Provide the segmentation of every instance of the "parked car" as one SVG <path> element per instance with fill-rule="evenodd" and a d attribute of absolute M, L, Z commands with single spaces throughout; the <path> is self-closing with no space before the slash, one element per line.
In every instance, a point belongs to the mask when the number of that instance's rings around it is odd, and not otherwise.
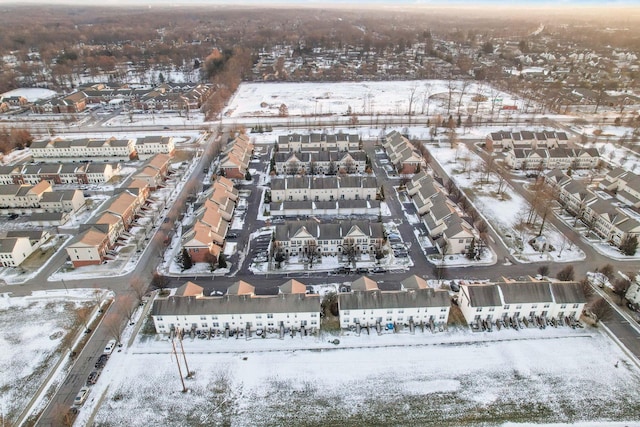
<path fill-rule="evenodd" d="M 97 369 L 101 369 L 105 366 L 109 356 L 106 354 L 102 354 L 98 359 L 95 365 L 93 366 Z"/>
<path fill-rule="evenodd" d="M 97 380 L 100 375 L 99 371 L 92 371 L 88 377 L 86 383 L 87 386 L 92 385 L 94 385 L 97 381 Z"/>
<path fill-rule="evenodd" d="M 360 267 L 356 269 L 356 274 L 365 274 L 369 272 L 369 269 L 367 268 Z"/>
<path fill-rule="evenodd" d="M 387 270 L 381 267 L 376 267 L 370 272 L 375 273 L 386 273 L 387 271 Z"/>
<path fill-rule="evenodd" d="M 82 387 L 74 399 L 74 405 L 79 406 L 83 405 L 87 398 L 90 391 L 89 387 L 84 386 L 86 387 Z"/>
<path fill-rule="evenodd" d="M 113 340 L 113 339 L 109 341 L 104 349 L 103 353 L 107 355 L 113 354 L 112 353 L 116 345 L 116 340 Z"/>
<path fill-rule="evenodd" d="M 229 239 L 234 239 L 238 237 L 237 233 L 229 233 L 225 236 Z"/>

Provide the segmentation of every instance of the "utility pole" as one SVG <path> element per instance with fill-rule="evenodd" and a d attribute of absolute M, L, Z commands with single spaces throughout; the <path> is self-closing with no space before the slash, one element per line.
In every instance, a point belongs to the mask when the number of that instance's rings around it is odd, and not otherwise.
<path fill-rule="evenodd" d="M 179 372 L 180 379 L 183 387 L 183 393 L 186 393 L 187 391 L 182 374 L 181 368 L 180 366 L 178 357 L 175 345 L 175 341 L 173 340 L 171 340 L 173 348 L 173 353 L 176 357 L 176 360 Z"/>
<path fill-rule="evenodd" d="M 188 367 L 186 356 L 183 345 L 183 335 L 180 331 L 179 338 L 182 354 L 184 359 L 185 365 L 187 372 L 187 378 L 191 378 L 192 376 L 191 372 Z"/>

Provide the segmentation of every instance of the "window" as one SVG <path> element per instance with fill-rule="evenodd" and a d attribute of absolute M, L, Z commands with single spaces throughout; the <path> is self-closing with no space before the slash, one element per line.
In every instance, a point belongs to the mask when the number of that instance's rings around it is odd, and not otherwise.
<path fill-rule="evenodd" d="M 439 318 L 441 320 L 442 320 L 446 317 L 444 315 L 440 315 Z"/>
<path fill-rule="evenodd" d="M 317 321 L 313 320 L 311 321 L 311 325 L 316 325 L 317 323 Z"/>
<path fill-rule="evenodd" d="M 273 317 L 273 314 L 267 314 L 267 318 L 270 319 L 274 318 Z"/>
<path fill-rule="evenodd" d="M 522 309 L 522 305 L 517 305 L 516 308 L 516 310 L 518 310 Z"/>
<path fill-rule="evenodd" d="M 439 310 L 442 312 L 446 312 L 447 310 L 448 309 L 444 307 Z"/>
<path fill-rule="evenodd" d="M 213 322 L 212 325 L 212 327 L 217 328 L 219 327 L 219 323 L 217 322 Z"/>
<path fill-rule="evenodd" d="M 496 310 L 494 309 L 496 308 L 492 307 L 490 309 L 489 307 L 489 312 L 492 312 Z"/>
<path fill-rule="evenodd" d="M 160 316 L 159 316 L 155 319 L 158 321 L 163 321 L 163 318 Z"/>
<path fill-rule="evenodd" d="M 345 310 L 344 313 L 345 316 L 347 316 L 351 313 L 350 312 L 349 310 Z"/>
<path fill-rule="evenodd" d="M 536 309 L 537 308 L 537 304 L 533 304 L 531 307 L 532 309 Z"/>
<path fill-rule="evenodd" d="M 263 317 L 260 315 L 256 315 L 255 317 L 256 319 L 260 319 Z"/>
<path fill-rule="evenodd" d="M 393 314 L 393 310 L 387 310 L 387 314 Z"/>
<path fill-rule="evenodd" d="M 206 316 L 200 316 L 200 320 L 206 320 Z"/>
<path fill-rule="evenodd" d="M 482 312 L 483 307 L 482 309 L 482 307 L 478 307 L 477 309 L 476 307 L 476 312 Z"/>
<path fill-rule="evenodd" d="M 579 304 L 574 304 L 573 307 L 575 309 L 577 309 L 579 306 Z"/>
<path fill-rule="evenodd" d="M 562 304 L 560 308 L 562 309 L 566 309 L 567 305 L 566 304 Z"/>
<path fill-rule="evenodd" d="M 504 308 L 506 310 L 507 310 L 511 307 L 509 305 L 505 305 Z"/>

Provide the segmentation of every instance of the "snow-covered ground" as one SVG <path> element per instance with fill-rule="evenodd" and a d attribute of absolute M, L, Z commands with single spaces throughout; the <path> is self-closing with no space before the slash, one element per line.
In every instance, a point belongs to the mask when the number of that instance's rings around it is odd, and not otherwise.
<path fill-rule="evenodd" d="M 25 98 L 31 103 L 38 101 L 38 100 L 51 98 L 56 96 L 58 94 L 54 91 L 49 89 L 37 88 L 19 88 L 0 94 L 0 98 L 4 97 L 6 98 L 14 96 L 20 96 Z"/>
<path fill-rule="evenodd" d="M 58 361 L 73 343 L 73 337 L 68 337 L 69 331 L 77 321 L 77 311 L 81 309 L 86 311 L 96 303 L 94 290 L 72 290 L 67 293 L 63 291 L 53 292 L 39 292 L 30 297 L 12 298 L 5 294 L 0 294 L 0 370 L 0 405 L 6 426 L 11 425 L 25 408 L 31 398 L 35 395 L 38 388 L 55 368 Z"/>
<path fill-rule="evenodd" d="M 103 126 L 111 127 L 122 126 L 141 126 L 160 125 L 164 126 L 179 125 L 187 125 L 200 126 L 204 119 L 204 114 L 197 112 L 190 112 L 188 119 L 184 112 L 181 116 L 176 113 L 158 113 L 152 114 L 133 114 L 131 117 L 127 114 L 121 114 L 107 121 Z"/>
<path fill-rule="evenodd" d="M 170 341 L 147 335 L 122 353 L 114 353 L 78 418 L 76 425 L 83 425 L 94 412 L 94 422 L 104 426 L 183 425 L 215 425 L 258 426 L 291 424 L 296 426 L 327 425 L 359 426 L 364 425 L 499 425 L 510 422 L 530 425 L 591 422 L 595 425 L 612 425 L 611 421 L 626 421 L 629 426 L 640 418 L 640 370 L 612 342 L 597 330 L 547 329 L 505 330 L 489 333 L 476 333 L 454 328 L 446 332 L 386 333 L 382 335 L 350 334 L 339 336 L 339 345 L 330 344 L 336 336 L 267 338 L 201 340 L 186 338 L 184 342 L 187 364 L 194 377 L 184 381 L 189 392 L 183 393 L 176 363 L 180 363 L 183 377 L 187 372 L 183 355 L 173 356 Z"/>
<path fill-rule="evenodd" d="M 456 149 L 452 149 L 447 146 L 436 147 L 429 144 L 429 150 L 434 158 L 463 191 L 471 195 L 471 201 L 496 231 L 520 262 L 535 262 L 540 261 L 567 262 L 585 259 L 585 255 L 581 250 L 570 242 L 550 224 L 546 222 L 543 234 L 548 244 L 555 249 L 541 253 L 526 242 L 537 236 L 537 228 L 520 233 L 514 230 L 514 226 L 519 222 L 519 216 L 528 211 L 528 202 L 506 182 L 503 187 L 504 196 L 497 195 L 498 181 L 495 174 L 490 174 L 489 183 L 479 184 L 484 178 L 483 167 L 484 161 L 476 154 L 468 149 L 466 145 L 460 143 Z"/>
<path fill-rule="evenodd" d="M 336 83 L 242 83 L 227 107 L 223 112 L 223 116 L 232 118 L 249 117 L 278 117 L 280 113 L 280 105 L 286 104 L 289 116 L 336 115 L 345 115 L 350 111 L 356 114 L 404 115 L 409 112 L 409 102 L 413 95 L 411 110 L 413 114 L 436 114 L 446 112 L 449 95 L 449 82 L 441 80 L 415 81 L 346 82 Z M 476 111 L 485 113 L 491 110 L 491 95 L 496 101 L 495 110 L 496 114 L 503 105 L 517 105 L 519 110 L 524 109 L 524 99 L 516 100 L 510 95 L 473 82 L 466 88 L 461 101 L 461 114 L 465 115 Z M 451 114 L 457 114 L 461 94 L 462 82 L 453 81 L 456 88 L 453 92 L 451 103 Z M 488 99 L 477 103 L 471 99 L 479 92 Z"/>

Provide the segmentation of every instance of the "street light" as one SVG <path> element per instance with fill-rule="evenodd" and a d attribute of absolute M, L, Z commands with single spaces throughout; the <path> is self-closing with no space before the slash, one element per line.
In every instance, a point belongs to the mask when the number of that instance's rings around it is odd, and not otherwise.
<path fill-rule="evenodd" d="M 67 294 L 69 293 L 68 289 L 64 280 L 65 279 L 61 279 L 61 281 L 65 289 Z"/>

